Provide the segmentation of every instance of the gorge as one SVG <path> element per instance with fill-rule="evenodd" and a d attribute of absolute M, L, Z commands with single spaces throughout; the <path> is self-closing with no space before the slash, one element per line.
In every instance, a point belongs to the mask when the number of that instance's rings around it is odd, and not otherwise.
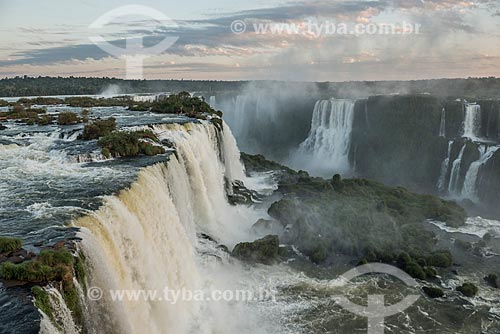
<path fill-rule="evenodd" d="M 411 333 L 419 329 L 432 332 L 469 333 L 479 330 L 494 334 L 500 325 L 497 319 L 497 291 L 482 280 L 498 263 L 496 240 L 500 234 L 499 222 L 466 214 L 452 199 L 469 199 L 472 210 L 484 209 L 494 217 L 495 213 L 488 205 L 496 188 L 498 140 L 498 104 L 477 102 L 484 109 L 474 107 L 473 140 L 465 137 L 466 101 L 443 100 L 430 96 L 376 96 L 354 99 L 336 99 L 295 92 L 289 101 L 285 92 L 270 98 L 249 94 L 206 97 L 215 110 L 190 94 L 110 100 L 72 100 L 72 105 L 46 100 L 34 125 L 23 124 L 23 119 L 9 119 L 1 131 L 0 162 L 6 181 L 0 191 L 4 210 L 0 235 L 22 239 L 23 248 L 35 258 L 11 264 L 18 266 L 47 261 L 43 254 L 63 254 L 67 248 L 71 255 L 72 274 L 61 279 L 28 281 L 21 271 L 13 281 L 3 265 L 0 300 L 10 300 L 12 304 L 2 304 L 0 329 L 8 333 L 139 333 L 271 333 L 350 332 L 366 328 L 366 320 L 348 313 L 335 302 L 335 295 L 344 294 L 355 300 L 381 287 L 398 298 L 412 292 L 422 296 L 414 307 L 388 320 L 388 333 Z M 348 288 L 337 285 L 338 275 L 361 262 L 385 262 L 399 267 L 419 280 L 415 290 L 381 276 L 369 277 Z M 207 296 L 214 291 L 247 291 L 256 296 L 263 291 L 271 291 L 275 299 L 252 299 L 244 301 L 180 300 L 174 303 L 155 298 L 134 297 L 133 291 L 160 292 L 166 289 L 196 291 Z M 48 115 L 60 121 L 61 110 L 77 114 L 82 121 L 67 125 L 40 122 Z M 178 102 L 186 101 L 204 112 L 151 112 L 155 108 L 161 111 Z M 255 263 L 240 255 L 252 248 L 271 258 Z M 480 288 L 477 294 L 466 296 L 460 291 L 462 284 L 472 281 Z M 444 291 L 437 303 L 427 296 L 429 286 Z M 260 155 L 240 154 L 239 145 L 254 153 L 266 153 L 280 162 L 273 162 Z M 108 143 L 112 140 L 138 140 L 136 154 L 128 143 Z M 17 261 L 10 251 L 0 262 Z M 13 118 L 11 105 L 0 110 Z M 85 141 L 83 134 L 93 133 L 97 138 Z M 123 291 L 125 297 L 116 299 L 115 291 Z M 99 299 L 91 291 L 102 291 Z M 118 155 L 106 155 L 105 148 Z M 106 129 L 116 122 L 116 130 Z"/>

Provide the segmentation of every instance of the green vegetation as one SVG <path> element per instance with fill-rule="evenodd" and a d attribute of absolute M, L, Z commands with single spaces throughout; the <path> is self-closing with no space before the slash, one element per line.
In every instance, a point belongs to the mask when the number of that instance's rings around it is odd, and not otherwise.
<path fill-rule="evenodd" d="M 201 113 L 215 113 L 216 111 L 209 106 L 203 99 L 196 97 L 191 97 L 190 93 L 186 92 L 182 92 L 159 100 L 152 103 L 151 108 L 151 112 L 162 113 L 176 114 L 180 113 L 189 114 L 195 115 Z"/>
<path fill-rule="evenodd" d="M 58 124 L 61 125 L 72 125 L 81 122 L 81 120 L 77 113 L 67 111 L 65 112 L 60 112 L 58 116 Z"/>
<path fill-rule="evenodd" d="M 252 155 L 241 152 L 241 159 L 246 168 L 247 172 L 256 172 L 275 171 L 279 171 L 283 170 L 290 174 L 296 174 L 296 172 L 289 168 L 285 166 L 279 164 L 273 161 L 268 160 L 262 155 Z"/>
<path fill-rule="evenodd" d="M 15 102 L 16 104 L 31 105 L 59 105 L 64 104 L 64 100 L 58 98 L 48 97 L 38 97 L 34 98 L 22 98 Z"/>
<path fill-rule="evenodd" d="M 74 267 L 76 278 L 78 281 L 82 286 L 85 291 L 86 289 L 86 282 L 85 261 L 85 256 L 81 252 L 75 259 Z"/>
<path fill-rule="evenodd" d="M 5 112 L 0 112 L 0 118 L 16 120 L 17 122 L 24 123 L 28 125 L 35 125 L 33 124 L 45 125 L 50 124 L 53 120 L 52 116 L 46 114 L 46 110 L 37 108 L 25 108 L 25 106 L 16 104 L 9 111 Z"/>
<path fill-rule="evenodd" d="M 439 252 L 433 253 L 429 258 L 428 256 L 427 263 L 431 266 L 445 268 L 451 267 L 453 263 L 452 262 L 452 256 L 450 252 L 446 251 L 441 251 Z"/>
<path fill-rule="evenodd" d="M 426 256 L 421 253 L 415 253 L 409 254 L 405 252 L 400 253 L 395 261 L 392 254 L 378 255 L 368 255 L 367 259 L 371 262 L 382 262 L 397 266 L 414 278 L 423 280 L 428 279 L 434 279 L 438 275 L 437 270 L 432 266 L 437 266 L 433 261 L 437 258 L 446 258 L 446 262 L 440 262 L 438 267 L 447 268 L 452 265 L 452 257 L 450 253 L 446 251 L 441 251 L 437 252 L 434 252 L 427 256 Z"/>
<path fill-rule="evenodd" d="M 85 140 L 92 140 L 97 139 L 101 137 L 109 135 L 112 132 L 116 130 L 116 119 L 112 117 L 110 118 L 101 120 L 97 120 L 91 123 L 86 125 L 83 130 L 82 139 Z"/>
<path fill-rule="evenodd" d="M 434 287 L 429 287 L 425 286 L 422 288 L 425 294 L 430 298 L 440 298 L 444 297 L 444 292 L 442 289 Z"/>
<path fill-rule="evenodd" d="M 478 288 L 472 283 L 467 282 L 462 285 L 463 286 L 457 287 L 457 291 L 461 292 L 464 296 L 469 297 L 473 297 L 477 294 L 478 290 Z"/>
<path fill-rule="evenodd" d="M 264 171 L 271 169 L 280 171 L 278 191 L 284 195 L 282 199 L 272 204 L 268 211 L 269 215 L 287 227 L 287 232 L 283 237 L 285 243 L 295 245 L 314 262 L 320 263 L 326 260 L 328 254 L 337 253 L 364 258 L 362 262 L 382 262 L 396 264 L 414 277 L 422 279 L 433 278 L 438 274 L 433 267 L 449 267 L 452 263 L 451 255 L 447 252 L 435 250 L 435 235 L 426 228 L 425 221 L 431 219 L 443 221 L 452 226 L 461 226 L 465 223 L 466 215 L 465 210 L 453 202 L 445 201 L 433 196 L 417 194 L 400 187 L 390 187 L 376 182 L 363 179 L 343 179 L 337 174 L 329 180 L 311 177 L 304 171 L 295 172 L 283 166 L 266 160 L 262 157 L 242 154 L 242 159 L 248 170 Z"/>
<path fill-rule="evenodd" d="M 34 298 L 34 302 L 35 306 L 39 309 L 45 314 L 53 321 L 54 321 L 54 311 L 51 304 L 49 295 L 48 294 L 44 289 L 39 286 L 33 286 L 31 290 L 32 293 Z"/>
<path fill-rule="evenodd" d="M 123 131 L 117 132 L 115 131 L 103 137 L 99 140 L 99 144 L 102 148 L 102 154 L 107 157 L 121 157 L 136 156 L 140 154 L 151 156 L 165 153 L 165 148 L 155 145 L 143 140 L 148 139 L 158 142 L 158 138 L 150 131 L 145 131 L 129 132 Z"/>
<path fill-rule="evenodd" d="M 273 264 L 279 257 L 279 241 L 277 236 L 269 235 L 265 237 L 257 240 L 253 242 L 246 242 L 240 243 L 235 246 L 233 250 L 232 255 L 244 261 L 261 263 L 266 264 Z"/>
<path fill-rule="evenodd" d="M 42 251 L 38 257 L 34 260 L 28 261 L 18 264 L 7 262 L 2 263 L 0 267 L 0 278 L 7 280 L 13 280 L 34 283 L 40 283 L 52 281 L 71 281 L 72 277 L 73 256 L 65 249 L 59 250 L 48 250 Z"/>
<path fill-rule="evenodd" d="M 130 97 L 103 98 L 95 98 L 83 96 L 79 96 L 75 97 L 69 97 L 65 98 L 64 103 L 72 107 L 80 107 L 84 108 L 97 107 L 104 107 L 119 106 L 128 107 L 132 102 Z"/>
<path fill-rule="evenodd" d="M 145 93 L 190 91 L 207 92 L 214 96 L 217 92 L 239 91 L 249 82 L 245 81 L 208 81 L 180 80 L 125 80 L 107 77 L 99 78 L 69 77 L 65 78 L 59 77 L 41 77 L 17 76 L 19 77 L 0 79 L 0 96 L 12 97 L 19 96 L 75 95 L 80 94 L 94 95 L 99 94 L 111 85 L 118 85 L 123 93 Z M 430 92 L 440 96 L 483 97 L 497 97 L 500 90 L 500 79 L 489 78 L 450 79 L 401 81 L 367 82 L 319 83 L 296 83 L 292 85 L 298 89 L 315 89 L 329 96 L 349 97 L 352 92 L 357 92 L 362 96 L 392 93 L 401 91 L 401 86 L 406 91 L 416 94 Z"/>
<path fill-rule="evenodd" d="M 0 238 L 0 253 L 7 253 L 19 250 L 22 248 L 22 240 L 17 238 L 1 237 Z"/>

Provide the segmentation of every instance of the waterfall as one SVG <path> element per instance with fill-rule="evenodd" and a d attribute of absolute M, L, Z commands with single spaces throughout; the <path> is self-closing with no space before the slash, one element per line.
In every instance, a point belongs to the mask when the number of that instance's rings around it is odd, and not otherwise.
<path fill-rule="evenodd" d="M 447 173 L 448 171 L 451 158 L 451 153 L 454 141 L 449 141 L 447 155 L 443 162 L 442 162 L 440 175 L 437 186 L 439 191 L 442 192 L 445 190 L 445 185 Z"/>
<path fill-rule="evenodd" d="M 480 153 L 480 158 L 476 161 L 472 163 L 465 177 L 464 186 L 462 190 L 462 197 L 470 199 L 474 201 L 478 201 L 477 192 L 477 181 L 479 173 L 480 168 L 489 160 L 500 147 L 487 147 L 482 145 L 478 148 Z"/>
<path fill-rule="evenodd" d="M 258 328 L 250 328 L 250 324 L 233 324 L 227 320 L 228 311 L 213 303 L 207 305 L 193 301 L 180 301 L 175 304 L 141 299 L 124 302 L 113 301 L 108 291 L 116 289 L 128 291 L 163 291 L 167 287 L 172 290 L 188 289 L 195 292 L 215 280 L 206 273 L 197 250 L 199 244 L 197 233 L 206 233 L 231 249 L 236 242 L 250 240 L 248 232 L 261 213 L 255 212 L 250 208 L 229 206 L 225 194 L 224 178 L 227 174 L 239 177 L 244 174 L 240 163 L 232 160 L 238 157 L 235 141 L 225 123 L 221 144 L 216 127 L 207 122 L 199 124 L 183 124 L 155 125 L 152 130 L 162 139 L 169 139 L 175 143 L 176 153 L 171 155 L 168 162 L 144 168 L 133 185 L 116 196 L 106 197 L 104 205 L 97 211 L 77 220 L 74 224 L 81 227 L 82 248 L 86 256 L 89 273 L 89 285 L 101 288 L 105 292 L 100 302 L 91 302 L 89 308 L 96 332 L 119 333 L 227 333 L 240 332 L 237 326 L 259 332 Z"/>
<path fill-rule="evenodd" d="M 210 96 L 209 99 L 209 105 L 213 108 L 215 108 L 217 102 L 216 101 L 216 97 L 214 96 Z"/>
<path fill-rule="evenodd" d="M 460 178 L 460 174 L 462 159 L 467 145 L 468 144 L 464 143 L 463 147 L 462 147 L 456 160 L 454 161 L 452 165 L 452 169 L 449 183 L 448 190 L 450 194 L 455 193 L 458 189 L 458 183 Z"/>
<path fill-rule="evenodd" d="M 464 130 L 464 137 L 470 138 L 474 140 L 477 139 L 480 131 L 481 121 L 481 109 L 480 105 L 476 104 L 467 104 L 465 109 Z"/>
<path fill-rule="evenodd" d="M 299 147 L 292 160 L 292 165 L 297 168 L 305 169 L 316 175 L 329 176 L 333 173 L 349 174 L 351 171 L 348 158 L 351 142 L 351 136 L 353 124 L 355 102 L 350 100 L 341 100 L 332 99 L 317 101 L 314 108 L 310 133 L 307 138 Z"/>
<path fill-rule="evenodd" d="M 64 299 L 59 290 L 53 287 L 49 286 L 44 288 L 49 297 L 50 303 L 53 310 L 54 311 L 52 315 L 57 326 L 57 327 L 52 323 L 48 316 L 42 313 L 42 320 L 41 324 L 40 333 L 45 334 L 56 334 L 60 333 L 69 334 L 76 334 L 80 333 L 80 330 L 76 324 L 75 324 L 70 311 L 66 305 Z"/>
<path fill-rule="evenodd" d="M 446 137 L 446 112 L 445 108 L 442 109 L 441 120 L 439 134 L 440 137 Z"/>
<path fill-rule="evenodd" d="M 223 144 L 224 159 L 227 159 L 225 166 L 225 176 L 229 181 L 233 181 L 237 180 L 244 181 L 246 178 L 244 171 L 244 167 L 241 161 L 240 156 L 240 152 L 237 146 L 236 141 L 229 126 L 224 122 L 223 125 Z"/>
<path fill-rule="evenodd" d="M 366 99 L 365 102 L 365 106 L 364 110 L 365 114 L 365 120 L 367 128 L 370 129 L 370 125 L 368 111 L 368 99 Z"/>

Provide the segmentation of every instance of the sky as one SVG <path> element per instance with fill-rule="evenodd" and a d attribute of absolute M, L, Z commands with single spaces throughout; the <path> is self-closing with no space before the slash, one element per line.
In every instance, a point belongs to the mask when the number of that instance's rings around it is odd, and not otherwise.
<path fill-rule="evenodd" d="M 251 1 L 229 0 L 186 0 L 182 1 L 160 0 L 135 1 L 113 0 L 0 0 L 0 78 L 20 75 L 110 77 L 124 78 L 128 75 L 141 75 L 147 79 L 338 81 L 377 80 L 401 80 L 500 76 L 500 0 L 465 1 L 455 0 L 281 0 Z M 129 41 L 141 42 L 143 60 L 133 63 L 130 57 L 138 52 Z M 103 45 L 111 45 L 123 52 L 110 54 Z M 378 33 L 378 28 L 392 24 L 390 32 Z M 120 9 L 122 15 L 98 19 Z M 97 45 L 91 38 L 96 36 L 103 38 Z"/>

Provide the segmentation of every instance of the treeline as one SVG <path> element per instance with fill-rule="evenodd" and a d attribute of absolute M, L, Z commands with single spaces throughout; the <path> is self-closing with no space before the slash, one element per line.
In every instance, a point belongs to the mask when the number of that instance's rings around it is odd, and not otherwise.
<path fill-rule="evenodd" d="M 0 97 L 46 96 L 63 95 L 97 95 L 103 93 L 111 87 L 116 86 L 119 88 L 119 94 L 146 93 L 165 92 L 176 93 L 184 91 L 209 92 L 215 93 L 240 88 L 245 82 L 202 81 L 182 80 L 125 80 L 105 77 L 101 78 L 69 77 L 31 77 L 25 76 L 20 77 L 0 79 Z"/>
<path fill-rule="evenodd" d="M 249 81 L 205 81 L 183 80 L 126 80 L 105 77 L 101 78 L 69 77 L 25 77 L 20 77 L 0 79 L 0 97 L 44 96 L 61 95 L 99 95 L 115 85 L 119 89 L 118 94 L 169 92 L 170 93 L 178 93 L 183 91 L 196 92 L 208 95 L 217 95 L 221 93 L 236 92 L 242 91 Z M 366 81 L 334 83 L 332 82 L 312 83 L 299 82 L 287 83 L 287 87 L 295 87 L 310 91 L 316 91 L 321 97 L 356 98 L 384 94 L 422 94 L 427 93 L 435 96 L 469 98 L 500 98 L 500 78 L 488 77 L 490 78 L 444 79 L 405 81 Z M 284 82 L 274 81 L 269 81 L 262 84 L 272 84 L 278 88 Z"/>

